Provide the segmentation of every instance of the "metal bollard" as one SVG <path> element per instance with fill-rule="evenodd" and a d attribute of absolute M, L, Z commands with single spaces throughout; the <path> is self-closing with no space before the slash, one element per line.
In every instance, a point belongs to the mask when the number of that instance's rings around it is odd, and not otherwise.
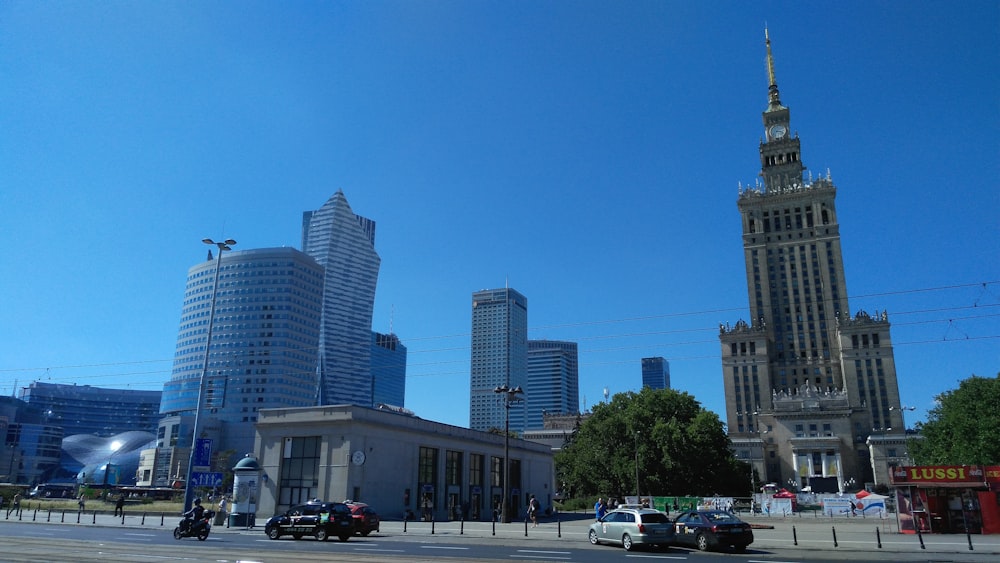
<path fill-rule="evenodd" d="M 971 552 L 973 550 L 973 546 L 970 533 L 967 526 L 966 527 L 966 532 L 968 544 L 968 548 Z"/>
<path fill-rule="evenodd" d="M 496 522 L 496 518 L 494 518 L 491 520 L 492 524 L 492 535 L 495 536 L 496 536 L 496 525 L 495 527 Z"/>
<path fill-rule="evenodd" d="M 36 521 L 38 509 L 37 510 L 37 506 L 33 512 L 32 520 L 33 522 Z"/>
<path fill-rule="evenodd" d="M 558 512 L 556 516 L 557 518 L 557 537 L 561 539 L 561 520 L 558 515 Z"/>
<path fill-rule="evenodd" d="M 920 545 L 921 549 L 926 549 L 926 547 L 923 540 L 919 521 L 915 521 L 915 527 Z"/>
<path fill-rule="evenodd" d="M 161 528 L 164 524 L 164 515 L 165 514 L 161 513 Z"/>
<path fill-rule="evenodd" d="M 146 516 L 146 512 L 143 512 L 143 514 L 141 520 L 141 525 L 145 526 L 144 525 L 144 524 Z"/>
<path fill-rule="evenodd" d="M 792 527 L 793 537 L 793 545 L 797 546 L 798 545 L 797 538 L 797 532 L 795 526 Z"/>
<path fill-rule="evenodd" d="M 464 535 L 464 514 L 463 514 L 460 519 L 460 535 Z"/>
<path fill-rule="evenodd" d="M 431 516 L 431 534 L 434 535 L 435 533 L 435 527 L 436 521 L 434 518 L 433 513 Z"/>
<path fill-rule="evenodd" d="M 65 515 L 66 511 L 64 510 L 63 509 L 60 522 L 63 523 L 64 523 L 65 519 Z"/>
<path fill-rule="evenodd" d="M 878 550 L 882 548 L 882 545 L 880 535 L 880 531 L 878 527 L 877 526 L 875 530 L 876 532 L 877 546 Z"/>
<path fill-rule="evenodd" d="M 49 509 L 48 512 L 47 516 L 47 520 L 45 521 L 50 522 L 51 520 L 51 509 Z"/>
<path fill-rule="evenodd" d="M 528 522 L 527 517 L 524 522 L 525 531 L 524 533 L 525 537 L 528 537 Z"/>
<path fill-rule="evenodd" d="M 124 511 L 122 511 L 121 518 L 121 525 L 124 525 L 125 523 L 125 516 Z"/>
<path fill-rule="evenodd" d="M 93 513 L 92 524 L 96 524 L 96 516 L 97 512 L 96 509 Z"/>
<path fill-rule="evenodd" d="M 82 511 L 78 511 L 77 516 L 77 524 L 79 524 L 80 523 Z"/>
<path fill-rule="evenodd" d="M 407 525 L 408 519 L 404 513 L 404 519 L 403 532 L 406 533 L 407 531 Z"/>
<path fill-rule="evenodd" d="M 837 540 L 835 527 L 832 527 L 832 528 L 834 547 L 838 547 L 839 545 Z"/>

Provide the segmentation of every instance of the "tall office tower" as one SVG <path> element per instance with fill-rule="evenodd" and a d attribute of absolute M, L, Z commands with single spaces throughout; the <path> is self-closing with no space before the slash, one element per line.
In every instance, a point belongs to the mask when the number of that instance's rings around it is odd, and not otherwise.
<path fill-rule="evenodd" d="M 171 378 L 164 386 L 159 414 L 185 421 L 196 408 L 205 357 L 213 295 L 215 306 L 202 407 L 201 428 L 217 429 L 214 446 L 215 451 L 234 449 L 239 456 L 252 451 L 257 413 L 260 409 L 314 405 L 319 319 L 323 293 L 323 269 L 309 256 L 293 248 L 288 247 L 225 252 L 189 268 Z M 188 422 L 173 445 L 186 448 L 191 444 L 191 426 Z M 218 288 L 214 287 L 217 263 L 220 267 Z"/>
<path fill-rule="evenodd" d="M 662 357 L 641 358 L 642 374 L 642 386 L 654 389 L 666 389 L 670 388 L 670 379 L 669 362 Z"/>
<path fill-rule="evenodd" d="M 527 384 L 525 389 L 527 412 L 526 430 L 544 429 L 543 414 L 559 414 L 570 415 L 579 413 L 578 346 L 575 342 L 540 340 L 527 340 Z"/>
<path fill-rule="evenodd" d="M 317 391 L 316 398 L 319 405 L 347 403 L 372 407 L 371 354 L 371 335 L 372 317 L 380 259 L 374 248 L 375 221 L 354 214 L 342 191 L 338 190 L 319 210 L 304 212 L 302 249 L 326 269 L 321 320 Z"/>
<path fill-rule="evenodd" d="M 27 387 L 22 389 L 21 399 L 45 413 L 45 423 L 61 426 L 65 436 L 87 434 L 105 437 L 128 431 L 143 431 L 155 434 L 158 422 L 162 391 L 100 388 L 87 385 L 73 385 L 33 382 Z"/>
<path fill-rule="evenodd" d="M 472 296 L 470 428 L 475 430 L 504 429 L 506 424 L 505 405 L 505 396 L 496 392 L 496 388 L 503 385 L 525 389 L 527 382 L 527 298 L 511 288 L 476 291 Z M 510 431 L 523 432 L 525 428 L 526 400 L 509 404 Z"/>
<path fill-rule="evenodd" d="M 395 334 L 384 334 L 372 331 L 371 362 L 372 392 L 372 405 L 382 404 L 404 408 L 407 349 Z"/>
<path fill-rule="evenodd" d="M 835 200 L 836 188 L 829 175 L 805 181 L 798 134 L 792 132 L 789 109 L 780 103 L 770 42 L 766 35 L 767 70 L 770 83 L 767 108 L 763 113 L 764 137 L 759 145 L 763 186 L 741 190 L 737 201 L 742 220 L 744 253 L 751 321 L 719 327 L 728 426 L 736 455 L 750 462 L 756 481 L 809 485 L 817 492 L 841 491 L 852 478 L 858 485 L 873 480 L 873 464 L 865 444 L 873 429 L 903 428 L 889 323 L 886 314 L 850 313 Z"/>

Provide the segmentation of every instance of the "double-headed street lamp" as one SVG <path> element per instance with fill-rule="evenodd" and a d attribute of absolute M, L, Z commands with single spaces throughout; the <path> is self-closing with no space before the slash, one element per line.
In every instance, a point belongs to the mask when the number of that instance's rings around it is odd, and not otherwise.
<path fill-rule="evenodd" d="M 506 383 L 495 388 L 494 392 L 500 394 L 505 409 L 504 456 L 503 497 L 501 500 L 501 515 L 503 523 L 510 523 L 510 517 L 508 510 L 509 484 L 510 463 L 509 456 L 510 426 L 510 416 L 509 412 L 511 405 L 520 402 L 523 394 L 522 388 L 519 385 L 511 389 Z"/>
<path fill-rule="evenodd" d="M 900 412 L 901 419 L 902 423 L 903 433 L 905 437 L 906 432 L 905 411 L 914 411 L 916 407 L 912 406 L 902 405 L 900 407 L 890 406 L 889 409 L 891 411 L 895 410 Z"/>
<path fill-rule="evenodd" d="M 220 243 L 208 238 L 202 240 L 205 244 L 217 246 L 219 253 L 216 259 L 216 266 L 211 301 L 206 340 L 203 367 L 200 377 L 190 450 L 189 462 L 186 475 L 184 507 L 185 511 L 190 510 L 194 494 L 194 489 L 192 482 L 196 452 L 196 447 L 200 426 L 210 353 L 210 349 L 214 319 L 214 313 L 218 288 L 218 284 L 223 251 L 230 250 L 237 242 L 231 238 Z"/>

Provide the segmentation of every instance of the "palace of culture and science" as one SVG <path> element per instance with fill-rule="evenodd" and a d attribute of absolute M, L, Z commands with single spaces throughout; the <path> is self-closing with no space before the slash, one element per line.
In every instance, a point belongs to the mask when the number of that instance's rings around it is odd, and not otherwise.
<path fill-rule="evenodd" d="M 829 176 L 805 180 L 799 137 L 791 128 L 790 111 L 780 101 L 770 42 L 767 37 L 768 106 L 763 113 L 764 137 L 759 145 L 762 185 L 742 189 L 738 197 L 751 319 L 720 327 L 720 336 L 727 422 L 736 457 L 751 464 L 755 484 L 771 482 L 783 487 L 810 488 L 816 492 L 842 491 L 847 485 L 884 482 L 886 459 L 872 459 L 872 440 L 894 437 L 903 457 L 903 423 L 889 323 L 886 313 L 850 312 L 835 200 L 837 188 Z"/>

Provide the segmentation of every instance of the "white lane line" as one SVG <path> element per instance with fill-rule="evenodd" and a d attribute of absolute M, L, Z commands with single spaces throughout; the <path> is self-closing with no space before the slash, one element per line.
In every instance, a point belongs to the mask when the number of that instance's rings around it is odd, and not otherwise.
<path fill-rule="evenodd" d="M 548 554 L 569 555 L 572 553 L 568 551 L 556 551 L 534 550 L 530 550 L 520 549 L 516 551 L 519 553 L 527 553 Z"/>
<path fill-rule="evenodd" d="M 657 555 L 649 555 L 629 554 L 625 556 L 628 558 L 643 558 L 658 559 L 681 560 L 686 560 L 689 558 L 685 556 Z"/>
<path fill-rule="evenodd" d="M 430 549 L 453 550 L 468 550 L 471 548 L 463 547 L 442 546 L 424 545 L 419 546 L 423 549 Z"/>
<path fill-rule="evenodd" d="M 399 549 L 376 548 L 355 548 L 354 551 L 363 552 L 383 552 L 402 553 L 406 551 Z"/>

